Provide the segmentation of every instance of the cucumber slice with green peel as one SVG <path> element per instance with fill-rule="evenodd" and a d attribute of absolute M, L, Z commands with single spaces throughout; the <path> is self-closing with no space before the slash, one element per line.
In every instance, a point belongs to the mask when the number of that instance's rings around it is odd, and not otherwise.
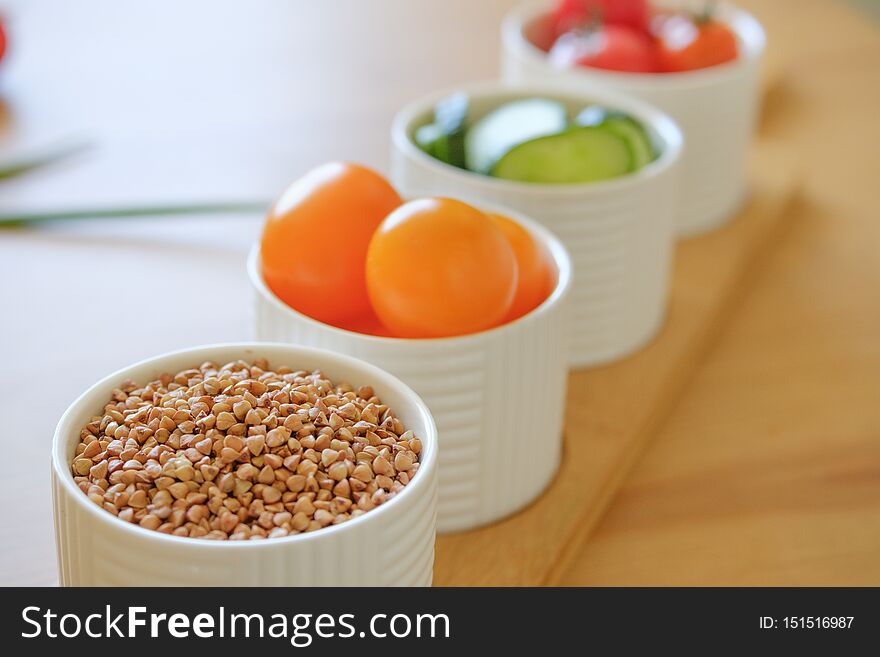
<path fill-rule="evenodd" d="M 602 127 L 573 127 L 562 133 L 538 138 L 519 144 L 502 157 L 491 170 L 490 175 L 504 179 L 523 182 L 546 184 L 569 184 L 599 181 L 627 174 L 634 170 L 634 160 L 631 148 L 624 138 Z"/>
<path fill-rule="evenodd" d="M 458 93 L 444 99 L 437 103 L 434 112 L 435 122 L 420 127 L 416 131 L 414 138 L 418 146 L 426 153 L 442 161 L 457 167 L 464 168 L 465 164 L 464 142 L 469 103 L 466 95 Z"/>
<path fill-rule="evenodd" d="M 653 146 L 646 132 L 640 123 L 627 114 L 595 105 L 584 108 L 575 119 L 575 123 L 580 126 L 601 127 L 607 129 L 624 138 L 632 150 L 636 170 L 655 160 L 656 156 Z"/>
<path fill-rule="evenodd" d="M 465 161 L 468 169 L 480 173 L 488 173 L 510 151 L 519 145 L 539 137 L 561 133 L 568 128 L 568 117 L 565 107 L 558 102 L 546 99 L 535 98 L 514 101 L 504 104 L 480 119 L 468 130 L 465 139 Z"/>
<path fill-rule="evenodd" d="M 591 105 L 586 107 L 577 114 L 574 121 L 575 125 L 587 127 L 590 126 L 595 127 L 600 125 L 611 118 L 627 118 L 627 115 L 598 105 Z"/>
<path fill-rule="evenodd" d="M 469 100 L 467 95 L 463 93 L 455 93 L 443 99 L 436 104 L 434 112 L 435 121 L 445 132 L 449 134 L 463 131 L 466 125 L 469 111 Z"/>
<path fill-rule="evenodd" d="M 445 135 L 439 125 L 435 123 L 431 123 L 422 126 L 417 129 L 414 136 L 414 140 L 421 150 L 433 157 L 437 158 L 437 145 L 439 141 L 443 139 Z"/>
<path fill-rule="evenodd" d="M 419 148 L 429 155 L 446 163 L 464 169 L 464 132 L 448 134 L 436 123 L 430 123 L 417 129 L 414 138 Z"/>
<path fill-rule="evenodd" d="M 653 146 L 642 126 L 629 117 L 608 119 L 600 127 L 614 133 L 626 140 L 632 152 L 634 161 L 634 169 L 638 170 L 653 161 L 656 157 Z"/>

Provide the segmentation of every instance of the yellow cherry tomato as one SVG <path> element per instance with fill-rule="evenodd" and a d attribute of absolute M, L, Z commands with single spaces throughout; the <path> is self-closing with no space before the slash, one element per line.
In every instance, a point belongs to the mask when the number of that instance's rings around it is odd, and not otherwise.
<path fill-rule="evenodd" d="M 487 216 L 501 229 L 512 248 L 517 261 L 519 274 L 517 290 L 511 307 L 504 319 L 505 323 L 523 316 L 543 303 L 555 288 L 557 280 L 557 271 L 551 255 L 545 247 L 536 241 L 525 227 L 508 217 L 492 213 Z"/>
<path fill-rule="evenodd" d="M 425 198 L 406 203 L 395 210 L 382 222 L 369 245 L 366 268 L 367 285 L 371 301 L 378 317 L 396 336 L 408 338 L 436 338 L 469 334 L 496 326 L 509 312 L 517 287 L 518 270 L 515 255 L 501 229 L 481 211 L 460 201 L 444 198 Z"/>
<path fill-rule="evenodd" d="M 335 324 L 371 314 L 364 273 L 367 249 L 372 235 L 385 217 L 403 202 L 385 178 L 368 168 L 354 164 L 335 162 L 314 169 L 291 185 L 272 208 L 265 224 L 261 244 L 262 271 L 268 287 L 282 300 L 293 308 L 319 321 Z"/>

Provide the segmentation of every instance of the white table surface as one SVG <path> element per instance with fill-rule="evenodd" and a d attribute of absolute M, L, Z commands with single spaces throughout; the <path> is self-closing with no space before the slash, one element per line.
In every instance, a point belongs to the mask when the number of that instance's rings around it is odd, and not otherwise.
<path fill-rule="evenodd" d="M 15 180 L 0 181 L 0 213 L 107 204 L 272 197 L 309 167 L 333 159 L 348 159 L 387 169 L 389 124 L 396 108 L 418 95 L 459 82 L 495 77 L 498 69 L 498 22 L 513 0 L 394 0 L 149 2 L 24 0 L 3 3 L 10 34 L 10 56 L 0 66 L 0 97 L 12 119 L 0 124 L 0 159 L 71 136 L 93 139 L 95 148 L 77 159 Z M 251 339 L 251 299 L 244 271 L 245 253 L 260 231 L 260 215 L 235 217 L 169 218 L 61 223 L 0 231 L 0 430 L 6 475 L 2 498 L 6 513 L 0 528 L 0 585 L 48 585 L 56 582 L 49 479 L 49 449 L 54 426 L 67 405 L 97 378 L 144 357 L 194 344 Z"/>

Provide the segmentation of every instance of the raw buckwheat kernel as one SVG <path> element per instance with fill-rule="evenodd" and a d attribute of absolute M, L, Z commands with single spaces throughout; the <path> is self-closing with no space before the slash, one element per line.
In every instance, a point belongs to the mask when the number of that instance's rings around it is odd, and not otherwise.
<path fill-rule="evenodd" d="M 252 362 L 234 361 L 220 367 L 211 362 L 173 374 L 165 374 L 141 387 L 128 380 L 113 392 L 102 413 L 84 426 L 70 466 L 76 484 L 91 501 L 124 521 L 167 534 L 214 540 L 244 540 L 282 537 L 315 530 L 352 519 L 391 499 L 410 482 L 418 470 L 421 443 L 367 385 L 357 388 L 329 382 L 321 372 L 294 371 L 283 366 L 272 370 L 264 359 Z"/>

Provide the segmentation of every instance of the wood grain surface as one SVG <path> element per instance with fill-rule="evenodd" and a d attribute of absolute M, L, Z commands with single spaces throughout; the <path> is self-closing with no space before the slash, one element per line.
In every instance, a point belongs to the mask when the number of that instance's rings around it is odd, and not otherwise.
<path fill-rule="evenodd" d="M 880 127 L 875 114 L 880 95 L 880 28 L 841 2 L 783 0 L 747 3 L 765 23 L 777 54 L 786 60 L 783 82 L 770 96 L 761 139 L 781 144 L 798 159 L 804 183 L 788 231 L 753 275 L 753 282 L 647 452 L 619 492 L 601 521 L 558 581 L 570 585 L 880 585 L 880 258 L 880 195 L 878 189 Z"/>
<path fill-rule="evenodd" d="M 768 150 L 755 157 L 753 197 L 734 223 L 719 231 L 683 242 L 676 256 L 668 321 L 656 340 L 634 355 L 612 365 L 574 372 L 570 377 L 565 430 L 565 451 L 560 472 L 545 494 L 525 510 L 507 520 L 479 530 L 438 538 L 434 585 L 504 585 L 531 586 L 557 583 L 584 540 L 614 495 L 632 465 L 662 422 L 728 314 L 727 309 L 733 304 L 750 278 L 749 273 L 763 254 L 777 242 L 790 215 L 787 211 L 795 190 L 796 178 L 792 164 L 776 151 Z"/>

